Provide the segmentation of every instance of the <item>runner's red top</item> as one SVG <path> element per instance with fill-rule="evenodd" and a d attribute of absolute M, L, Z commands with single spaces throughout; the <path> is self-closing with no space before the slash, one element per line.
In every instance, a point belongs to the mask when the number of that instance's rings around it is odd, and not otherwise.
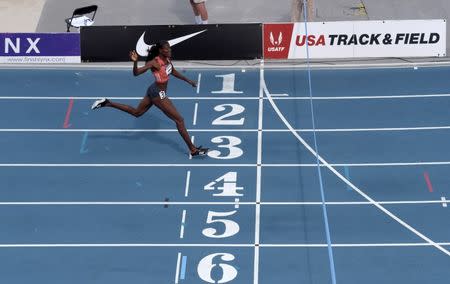
<path fill-rule="evenodd" d="M 172 72 L 172 63 L 168 60 L 167 65 L 158 55 L 155 59 L 160 65 L 161 66 L 159 70 L 153 69 L 152 72 L 155 77 L 155 81 L 158 83 L 165 83 L 169 80 L 169 76 Z"/>

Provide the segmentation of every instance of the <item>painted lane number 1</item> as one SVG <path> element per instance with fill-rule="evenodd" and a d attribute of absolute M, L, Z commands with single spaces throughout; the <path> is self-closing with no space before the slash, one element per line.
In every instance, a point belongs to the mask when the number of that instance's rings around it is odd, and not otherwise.
<path fill-rule="evenodd" d="M 218 91 L 212 91 L 213 94 L 241 94 L 244 92 L 240 91 L 236 91 L 235 88 L 235 74 L 233 73 L 229 74 L 223 75 L 217 75 L 214 77 L 218 78 L 222 78 L 222 90 Z"/>

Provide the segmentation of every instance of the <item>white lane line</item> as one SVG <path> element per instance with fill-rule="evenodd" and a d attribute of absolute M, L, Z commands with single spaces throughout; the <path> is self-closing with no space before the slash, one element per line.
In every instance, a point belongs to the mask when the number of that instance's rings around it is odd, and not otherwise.
<path fill-rule="evenodd" d="M 199 94 L 200 90 L 201 78 L 202 74 L 200 72 L 198 75 L 197 86 L 196 93 Z"/>
<path fill-rule="evenodd" d="M 180 239 L 183 239 L 184 237 L 185 222 L 186 218 L 186 210 L 183 210 L 182 215 L 182 217 L 180 229 Z"/>
<path fill-rule="evenodd" d="M 120 201 L 115 202 L 113 201 L 96 201 L 92 202 L 88 201 L 78 202 L 51 201 L 29 202 L 0 202 L 0 206 L 127 206 L 154 205 L 158 206 L 163 205 L 175 206 L 216 205 L 234 205 L 239 204 L 237 205 L 254 206 L 258 203 L 253 201 L 249 202 L 243 202 L 238 199 L 233 202 L 194 202 L 196 201 L 188 202 L 158 201 L 135 201 L 137 202 L 129 201 L 122 202 Z M 384 205 L 413 205 L 436 204 L 448 203 L 449 201 L 443 197 L 438 200 L 422 200 L 400 201 L 380 201 L 377 203 Z M 260 202 L 260 205 L 265 206 L 311 206 L 322 205 L 322 202 L 318 201 L 316 202 Z M 372 205 L 372 203 L 368 201 L 352 202 L 337 202 L 327 201 L 325 205 L 343 206 Z"/>
<path fill-rule="evenodd" d="M 117 164 L 109 163 L 107 164 L 98 164 L 94 163 L 80 164 L 69 164 L 63 163 L 59 164 L 41 163 L 1 163 L 0 167 L 254 167 L 258 164 L 186 164 Z M 445 161 L 441 162 L 417 162 L 395 163 L 378 163 L 338 164 L 340 163 L 332 164 L 321 164 L 320 167 L 325 167 L 329 166 L 336 167 L 342 167 L 346 166 L 353 167 L 384 167 L 417 166 L 443 166 L 450 165 L 450 161 Z M 261 164 L 261 167 L 317 167 L 317 164 Z"/>
<path fill-rule="evenodd" d="M 260 253 L 259 249 L 260 237 L 260 220 L 261 204 L 260 206 L 261 198 L 261 189 L 262 177 L 261 173 L 262 169 L 262 138 L 263 120 L 264 90 L 263 79 L 261 76 L 261 71 L 263 66 L 261 63 L 260 68 L 259 97 L 258 112 L 258 125 L 257 148 L 257 156 L 256 191 L 255 220 L 255 237 L 254 242 L 255 246 L 254 251 L 254 284 L 258 284 L 259 280 L 259 259 Z"/>
<path fill-rule="evenodd" d="M 192 136 L 191 141 L 194 145 L 195 143 L 194 144 L 195 139 L 195 136 Z M 192 160 L 192 156 L 190 152 L 189 155 L 189 160 Z"/>
<path fill-rule="evenodd" d="M 197 123 L 198 106 L 198 103 L 195 103 L 194 111 L 193 122 L 194 127 Z"/>
<path fill-rule="evenodd" d="M 428 98 L 443 98 L 450 97 L 450 94 L 423 94 L 421 95 L 392 95 L 370 96 L 347 96 L 337 97 L 333 96 L 313 97 L 313 100 L 359 100 L 372 99 L 370 100 L 379 99 L 405 99 Z M 79 100 L 95 100 L 103 97 L 73 97 L 39 96 L 35 97 L 33 96 L 0 96 L 0 100 L 66 100 L 70 99 Z M 259 97 L 251 96 L 246 97 L 171 97 L 172 100 L 227 100 L 231 99 L 236 100 L 259 100 Z M 282 96 L 275 97 L 271 99 L 276 100 L 310 100 L 310 97 L 299 97 L 285 96 L 285 94 L 279 94 Z M 109 97 L 109 99 L 114 100 L 141 100 L 143 97 Z M 268 100 L 268 98 L 263 98 L 263 100 Z"/>
<path fill-rule="evenodd" d="M 100 129 L 81 129 L 47 128 L 2 128 L 0 132 L 177 132 L 177 129 Z M 441 130 L 449 130 L 450 126 L 431 126 L 427 127 L 414 127 L 392 128 L 342 128 L 316 129 L 316 132 L 330 133 L 337 132 L 386 132 L 409 131 L 418 131 Z M 267 128 L 262 130 L 256 129 L 188 129 L 189 132 L 256 132 L 260 131 L 270 133 L 281 133 L 292 132 L 288 129 L 271 129 Z M 198 109 L 194 109 L 193 125 L 196 125 L 197 121 Z M 295 132 L 313 132 L 313 129 L 294 129 Z"/>
<path fill-rule="evenodd" d="M 189 193 L 190 179 L 191 175 L 191 171 L 187 171 L 186 179 L 185 188 L 185 197 L 188 197 Z"/>
<path fill-rule="evenodd" d="M 116 243 L 109 243 L 105 244 L 97 243 L 93 244 L 87 243 L 70 243 L 58 244 L 54 243 L 50 244 L 26 244 L 22 243 L 20 244 L 0 244 L 0 248 L 78 248 L 101 247 L 112 247 L 110 248 L 119 247 L 193 247 L 221 248 L 226 247 L 253 248 L 255 244 L 205 244 L 201 243 L 193 244 L 183 244 L 179 243 L 177 244 L 163 243 L 159 244 L 149 243 L 124 243 L 120 244 Z M 348 248 L 361 247 L 359 248 L 382 247 L 427 247 L 434 246 L 429 243 L 378 243 L 354 244 L 350 243 L 346 244 L 339 244 L 333 243 L 332 247 Z M 326 244 L 260 244 L 260 247 L 294 248 L 323 248 L 329 246 Z M 437 245 L 444 246 L 450 246 L 450 242 L 441 242 Z"/>
<path fill-rule="evenodd" d="M 175 284 L 178 284 L 179 282 L 180 265 L 181 259 L 181 253 L 178 253 L 176 268 L 175 280 Z"/>

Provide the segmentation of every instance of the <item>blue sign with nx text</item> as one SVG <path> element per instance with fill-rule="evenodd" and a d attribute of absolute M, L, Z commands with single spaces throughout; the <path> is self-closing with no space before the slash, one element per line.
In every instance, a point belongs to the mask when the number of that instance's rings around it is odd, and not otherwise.
<path fill-rule="evenodd" d="M 80 56 L 81 53 L 80 48 L 80 35 L 76 33 L 0 33 L 0 56 L 9 56 L 7 57 L 16 56 Z"/>

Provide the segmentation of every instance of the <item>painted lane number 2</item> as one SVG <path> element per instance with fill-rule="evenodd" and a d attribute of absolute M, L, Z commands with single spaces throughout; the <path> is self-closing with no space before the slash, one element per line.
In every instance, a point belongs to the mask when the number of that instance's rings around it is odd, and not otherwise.
<path fill-rule="evenodd" d="M 243 125 L 245 120 L 245 118 L 241 117 L 242 118 L 229 119 L 236 116 L 237 116 L 245 111 L 245 109 L 242 105 L 236 104 L 222 104 L 214 107 L 214 110 L 218 112 L 223 112 L 227 110 L 227 108 L 231 108 L 229 112 L 215 119 L 212 123 L 212 125 Z"/>

